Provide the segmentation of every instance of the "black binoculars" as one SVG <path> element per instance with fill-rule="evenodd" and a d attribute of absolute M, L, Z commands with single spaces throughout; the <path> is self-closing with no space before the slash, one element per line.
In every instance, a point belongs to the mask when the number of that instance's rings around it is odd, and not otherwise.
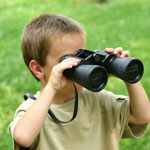
<path fill-rule="evenodd" d="M 134 83 L 138 82 L 142 77 L 144 69 L 142 62 L 138 59 L 126 57 L 117 57 L 115 54 L 109 53 L 104 52 L 106 51 L 100 50 L 91 51 L 87 50 L 79 49 L 77 53 L 73 56 L 65 56 L 61 59 L 63 60 L 72 57 L 76 58 L 80 60 L 80 62 L 77 66 L 70 69 L 65 69 L 64 74 L 68 79 L 72 80 L 77 83 L 88 89 L 92 91 L 97 92 L 105 88 L 106 85 L 108 80 L 108 73 L 118 77 L 126 82 L 133 84 Z"/>

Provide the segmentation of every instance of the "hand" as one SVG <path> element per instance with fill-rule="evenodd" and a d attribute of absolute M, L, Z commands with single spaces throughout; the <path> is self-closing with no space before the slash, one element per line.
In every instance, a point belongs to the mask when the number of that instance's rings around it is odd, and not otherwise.
<path fill-rule="evenodd" d="M 108 53 L 112 53 L 119 57 L 130 57 L 130 54 L 128 50 L 126 50 L 124 51 L 122 47 L 116 47 L 118 48 L 113 49 L 115 48 L 105 48 L 105 50 L 104 51 Z"/>
<path fill-rule="evenodd" d="M 53 67 L 52 69 L 48 83 L 48 84 L 53 90 L 57 91 L 61 89 L 65 86 L 67 82 L 66 79 L 63 74 L 63 71 L 67 69 L 71 69 L 73 67 L 77 66 L 80 61 L 81 60 L 79 60 L 75 58 L 70 58 L 66 59 Z"/>

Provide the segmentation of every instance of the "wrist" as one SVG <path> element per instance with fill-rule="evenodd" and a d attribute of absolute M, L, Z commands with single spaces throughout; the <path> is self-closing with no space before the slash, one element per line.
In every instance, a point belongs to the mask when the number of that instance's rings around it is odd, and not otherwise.
<path fill-rule="evenodd" d="M 127 87 L 133 86 L 137 86 L 141 84 L 139 83 L 141 82 L 133 83 L 132 84 L 125 81 L 126 82 L 124 82 Z"/>
<path fill-rule="evenodd" d="M 55 95 L 56 94 L 56 90 L 53 88 L 48 84 L 44 87 L 45 92 L 46 90 L 47 92 Z"/>
<path fill-rule="evenodd" d="M 42 104 L 43 103 L 43 99 L 46 103 L 45 103 L 48 107 L 49 109 L 49 106 L 52 102 L 55 96 L 56 92 L 51 86 L 47 84 L 47 85 L 42 88 L 40 95 L 37 100 L 38 102 L 38 100 L 42 100 Z"/>

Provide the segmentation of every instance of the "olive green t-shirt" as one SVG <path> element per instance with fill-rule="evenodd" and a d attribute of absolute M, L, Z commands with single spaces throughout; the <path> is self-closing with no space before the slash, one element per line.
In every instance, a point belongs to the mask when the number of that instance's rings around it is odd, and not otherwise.
<path fill-rule="evenodd" d="M 29 149 L 30 150 L 119 150 L 119 140 L 122 138 L 131 138 L 129 137 L 137 138 L 141 137 L 144 133 L 147 125 L 138 126 L 134 125 L 129 126 L 129 122 L 130 110 L 128 97 L 123 96 L 119 95 L 115 95 L 111 92 L 104 90 L 97 93 L 92 92 L 85 89 L 84 88 L 83 92 L 79 96 L 79 104 L 78 113 L 75 119 L 71 122 L 64 124 L 59 123 L 55 123 L 47 113 L 44 123 L 39 134 Z M 72 116 L 74 104 L 74 99 L 73 99 L 63 104 L 57 105 L 51 105 L 51 109 L 58 118 L 63 121 L 68 121 Z M 17 122 L 27 109 L 29 107 L 34 103 L 34 100 L 30 99 L 23 102 L 16 111 L 14 118 L 14 120 L 10 123 L 9 128 L 13 138 L 13 132 Z M 23 149 L 14 141 L 14 150 L 19 150 Z M 34 96 L 38 97 L 39 92 Z"/>

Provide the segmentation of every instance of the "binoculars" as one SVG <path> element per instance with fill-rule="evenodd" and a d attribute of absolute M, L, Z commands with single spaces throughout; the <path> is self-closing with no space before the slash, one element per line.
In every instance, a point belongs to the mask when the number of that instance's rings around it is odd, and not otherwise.
<path fill-rule="evenodd" d="M 75 55 L 73 56 L 65 56 L 61 59 L 63 60 L 72 57 L 76 58 L 80 60 L 79 65 L 70 69 L 66 69 L 63 73 L 65 77 L 71 80 L 94 92 L 98 92 L 103 89 L 104 89 L 107 83 L 108 79 L 108 73 L 118 77 L 126 82 L 133 84 L 134 83 L 138 82 L 142 77 L 144 69 L 142 62 L 138 59 L 126 57 L 117 57 L 115 54 L 109 53 L 104 52 L 106 51 L 100 50 L 91 51 L 87 50 L 79 49 Z"/>

